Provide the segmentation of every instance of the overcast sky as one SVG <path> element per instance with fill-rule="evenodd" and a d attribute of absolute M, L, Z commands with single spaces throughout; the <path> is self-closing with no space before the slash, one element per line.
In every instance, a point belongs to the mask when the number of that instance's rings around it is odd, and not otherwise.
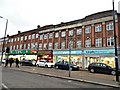
<path fill-rule="evenodd" d="M 12 35 L 17 34 L 18 30 L 23 31 L 21 32 L 31 30 L 36 28 L 38 24 L 39 25 L 42 26 L 52 24 L 59 24 L 57 23 L 72 21 L 77 19 L 81 19 L 86 16 L 94 13 L 112 9 L 112 0 L 0 0 L 0 16 L 4 17 L 5 18 L 9 20 L 8 25 L 7 34 Z M 3 37 L 4 37 L 4 33 L 6 20 L 1 18 L 0 19 L 0 38 Z M 114 0 L 115 2 L 115 8 L 118 12 L 118 3 L 120 0 Z"/>

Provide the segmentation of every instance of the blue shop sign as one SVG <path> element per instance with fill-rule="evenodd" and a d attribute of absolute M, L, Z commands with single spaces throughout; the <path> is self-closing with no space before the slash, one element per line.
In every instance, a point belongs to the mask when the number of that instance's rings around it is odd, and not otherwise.
<path fill-rule="evenodd" d="M 59 50 L 61 51 L 57 50 L 52 52 L 54 53 L 52 54 L 57 55 L 67 55 L 71 54 L 78 55 L 82 54 L 82 50 L 70 50 L 72 51 L 66 50 Z"/>
<path fill-rule="evenodd" d="M 113 49 L 107 49 L 105 50 L 84 50 L 84 54 L 114 54 L 115 52 L 115 50 Z"/>

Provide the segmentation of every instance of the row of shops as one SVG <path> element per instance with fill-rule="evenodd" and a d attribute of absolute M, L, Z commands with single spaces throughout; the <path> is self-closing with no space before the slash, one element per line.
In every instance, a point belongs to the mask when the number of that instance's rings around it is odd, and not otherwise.
<path fill-rule="evenodd" d="M 114 48 L 112 49 L 101 49 L 97 50 L 99 49 L 95 50 L 97 49 L 90 50 L 92 49 L 88 50 L 37 50 L 39 51 L 33 50 L 14 50 L 10 52 L 9 58 L 19 58 L 17 59 L 22 60 L 24 57 L 24 59 L 33 60 L 39 60 L 44 59 L 48 61 L 53 62 L 63 61 L 63 60 L 67 62 L 69 62 L 70 59 L 70 62 L 79 66 L 82 68 L 86 69 L 90 63 L 96 62 L 97 63 L 99 62 L 107 64 L 111 66 L 111 67 L 115 67 L 115 58 L 114 56 L 115 52 Z"/>

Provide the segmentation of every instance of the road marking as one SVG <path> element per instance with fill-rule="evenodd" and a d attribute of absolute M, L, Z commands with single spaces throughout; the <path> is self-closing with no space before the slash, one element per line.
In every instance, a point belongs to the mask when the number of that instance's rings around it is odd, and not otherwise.
<path fill-rule="evenodd" d="M 2 83 L 2 85 L 5 89 L 10 90 L 6 85 Z"/>

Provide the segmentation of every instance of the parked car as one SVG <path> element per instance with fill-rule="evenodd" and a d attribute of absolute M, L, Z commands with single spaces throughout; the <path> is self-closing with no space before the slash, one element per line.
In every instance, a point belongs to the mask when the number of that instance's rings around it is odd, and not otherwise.
<path fill-rule="evenodd" d="M 60 69 L 69 70 L 69 65 L 70 65 L 70 69 L 71 71 L 74 70 L 79 70 L 79 66 L 72 64 L 70 64 L 63 62 L 65 63 L 61 62 L 56 62 L 55 64 L 55 68 Z"/>
<path fill-rule="evenodd" d="M 50 67 L 54 67 L 54 63 L 50 62 L 48 62 L 45 60 L 38 60 L 36 64 L 38 67 L 47 67 L 45 68 Z"/>
<path fill-rule="evenodd" d="M 101 73 L 114 75 L 116 74 L 115 69 L 116 68 L 113 68 L 107 65 L 108 64 L 100 63 L 91 63 L 90 65 L 89 63 L 88 70 L 92 73 L 96 72 Z M 120 70 L 118 70 L 119 74 L 120 76 Z"/>
<path fill-rule="evenodd" d="M 21 60 L 20 63 L 20 65 L 25 66 L 33 66 L 33 64 L 32 60 Z"/>

